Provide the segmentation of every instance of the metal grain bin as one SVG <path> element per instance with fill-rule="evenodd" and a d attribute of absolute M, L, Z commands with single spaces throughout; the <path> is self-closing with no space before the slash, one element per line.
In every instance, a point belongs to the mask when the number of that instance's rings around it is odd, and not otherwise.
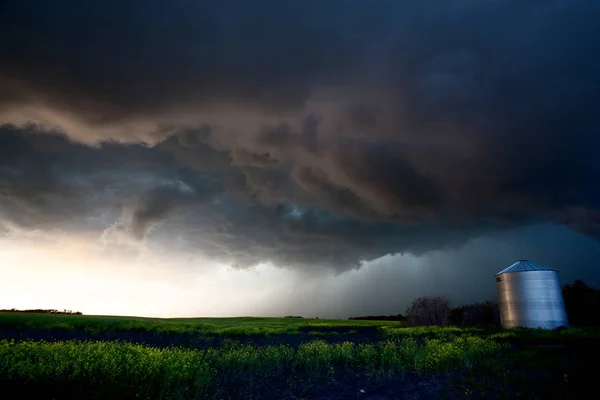
<path fill-rule="evenodd" d="M 568 322 L 563 298 L 559 281 L 559 275 L 557 270 L 535 264 L 527 260 L 521 260 L 496 274 L 496 282 L 501 322 L 504 328 L 522 327 L 552 329 L 562 326 L 568 326 Z"/>

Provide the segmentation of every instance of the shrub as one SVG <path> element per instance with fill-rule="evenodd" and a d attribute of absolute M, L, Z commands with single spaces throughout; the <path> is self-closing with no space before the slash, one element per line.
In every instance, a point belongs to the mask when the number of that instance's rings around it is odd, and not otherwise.
<path fill-rule="evenodd" d="M 454 308 L 451 312 L 450 322 L 455 325 L 493 325 L 498 326 L 500 325 L 500 321 L 498 304 L 491 301 L 481 303 L 479 302 Z"/>
<path fill-rule="evenodd" d="M 449 323 L 450 311 L 449 301 L 443 297 L 438 296 L 436 297 L 420 297 L 414 300 L 407 311 L 407 320 L 408 324 L 413 326 L 432 325 L 446 325 Z"/>
<path fill-rule="evenodd" d="M 397 314 L 399 315 L 383 316 L 368 316 L 350 317 L 349 320 L 364 320 L 385 321 L 406 321 L 406 317 L 401 314 Z"/>

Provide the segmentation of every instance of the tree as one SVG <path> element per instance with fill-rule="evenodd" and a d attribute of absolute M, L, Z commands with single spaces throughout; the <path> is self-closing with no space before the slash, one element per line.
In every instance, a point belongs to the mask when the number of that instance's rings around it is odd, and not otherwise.
<path fill-rule="evenodd" d="M 451 310 L 447 299 L 443 297 L 438 296 L 436 297 L 420 297 L 414 300 L 407 311 L 407 320 L 408 324 L 413 326 L 432 325 L 448 325 Z"/>
<path fill-rule="evenodd" d="M 577 280 L 572 284 L 568 284 L 563 287 L 562 291 L 566 309 L 570 325 L 589 326 L 600 326 L 600 290 L 590 287 L 581 280 Z"/>
<path fill-rule="evenodd" d="M 500 321 L 498 304 L 495 302 L 487 301 L 482 303 L 478 302 L 471 304 L 458 307 L 451 310 L 450 322 L 455 325 L 500 325 Z"/>

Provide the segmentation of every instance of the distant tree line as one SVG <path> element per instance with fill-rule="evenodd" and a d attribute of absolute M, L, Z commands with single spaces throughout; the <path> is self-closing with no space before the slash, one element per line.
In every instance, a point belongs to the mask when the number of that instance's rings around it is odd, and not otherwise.
<path fill-rule="evenodd" d="M 434 325 L 489 325 L 500 326 L 500 314 L 497 302 L 489 301 L 470 304 L 452 308 L 447 297 L 419 297 L 413 301 L 407 311 L 406 323 L 413 326 Z M 579 279 L 572 284 L 563 285 L 562 291 L 569 324 L 575 326 L 600 326 L 600 289 L 592 288 Z"/>
<path fill-rule="evenodd" d="M 82 315 L 82 313 L 78 311 L 74 311 L 65 309 L 61 310 L 49 309 L 29 309 L 21 310 L 14 308 L 10 309 L 0 309 L 0 312 L 11 312 L 30 313 L 34 313 L 57 314 L 81 315 Z"/>
<path fill-rule="evenodd" d="M 497 304 L 491 301 L 460 306 L 452 309 L 449 301 L 446 297 L 437 297 L 420 297 L 414 300 L 408 309 L 406 315 L 401 314 L 388 316 L 370 316 L 350 317 L 349 320 L 371 320 L 394 321 L 406 322 L 407 325 L 414 326 L 437 325 L 500 325 L 499 313 Z"/>

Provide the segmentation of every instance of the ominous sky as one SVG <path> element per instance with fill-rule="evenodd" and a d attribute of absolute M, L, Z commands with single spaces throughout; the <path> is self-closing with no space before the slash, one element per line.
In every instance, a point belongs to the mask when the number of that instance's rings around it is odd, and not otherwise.
<path fill-rule="evenodd" d="M 443 294 L 456 304 L 495 298 L 493 274 L 522 257 L 560 269 L 563 283 L 578 279 L 600 285 L 600 55 L 600 4 L 597 0 L 461 1 L 334 0 L 104 1 L 100 2 L 4 0 L 0 5 L 0 274 L 0 307 L 70 308 L 92 313 L 155 315 L 301 315 L 338 317 L 402 313 L 415 296 Z"/>

